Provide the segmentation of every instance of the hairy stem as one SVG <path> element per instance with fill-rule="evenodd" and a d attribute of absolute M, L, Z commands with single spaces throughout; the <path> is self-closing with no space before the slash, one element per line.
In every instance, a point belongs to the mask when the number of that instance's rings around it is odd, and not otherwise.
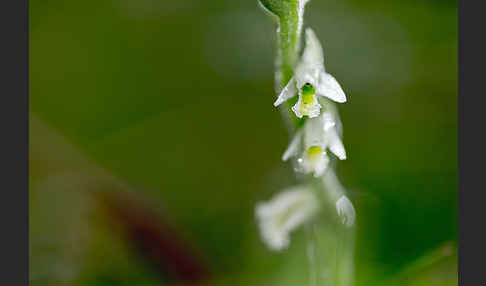
<path fill-rule="evenodd" d="M 260 0 L 261 5 L 277 18 L 278 23 L 277 36 L 278 43 L 277 44 L 276 75 L 276 84 L 278 93 L 287 84 L 292 77 L 294 72 L 294 67 L 297 60 L 300 47 L 300 39 L 303 21 L 304 7 L 306 0 Z M 299 119 L 292 112 L 291 108 L 296 102 L 298 98 L 293 98 L 286 103 L 286 116 L 291 119 L 294 128 L 297 129 L 301 127 L 306 119 Z"/>

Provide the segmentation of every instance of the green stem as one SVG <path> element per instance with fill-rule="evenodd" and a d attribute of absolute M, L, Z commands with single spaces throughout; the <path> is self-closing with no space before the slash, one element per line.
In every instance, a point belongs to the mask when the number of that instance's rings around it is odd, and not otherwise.
<path fill-rule="evenodd" d="M 299 8 L 298 1 L 293 3 L 289 3 L 289 7 L 285 11 L 279 18 L 278 41 L 279 54 L 280 60 L 279 58 L 280 65 L 278 69 L 281 74 L 281 84 L 283 88 L 286 85 L 293 75 L 293 70 L 297 57 L 300 36 L 299 33 L 299 20 L 294 20 L 299 18 L 298 11 Z"/>
<path fill-rule="evenodd" d="M 276 16 L 278 20 L 278 28 L 277 35 L 278 39 L 277 48 L 278 48 L 276 64 L 276 83 L 279 88 L 279 92 L 286 85 L 293 76 L 295 64 L 297 60 L 300 46 L 300 39 L 302 28 L 304 8 L 305 0 L 260 0 L 261 5 L 268 10 L 272 14 Z M 299 119 L 292 112 L 291 108 L 297 101 L 297 96 L 287 101 L 287 112 L 293 123 L 296 130 L 301 127 L 306 119 Z"/>

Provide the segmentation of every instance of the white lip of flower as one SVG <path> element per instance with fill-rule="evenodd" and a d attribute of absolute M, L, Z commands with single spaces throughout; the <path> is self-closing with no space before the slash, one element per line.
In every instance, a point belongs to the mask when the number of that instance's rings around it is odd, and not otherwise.
<path fill-rule="evenodd" d="M 346 153 L 337 130 L 336 130 L 338 118 L 329 111 L 324 111 L 319 117 L 308 120 L 303 128 L 297 132 L 282 157 L 283 162 L 287 160 L 291 157 L 298 157 L 297 162 L 300 166 L 297 170 L 306 173 L 313 173 L 315 177 L 322 176 L 327 169 L 329 162 L 329 158 L 326 151 L 327 148 L 341 160 L 346 159 Z"/>
<path fill-rule="evenodd" d="M 305 83 L 299 91 L 299 96 L 298 101 L 292 108 L 297 117 L 301 118 L 305 115 L 311 118 L 316 117 L 319 115 L 321 107 L 322 107 L 319 103 L 315 93 L 315 90 L 312 84 Z"/>
<path fill-rule="evenodd" d="M 273 105 L 278 106 L 289 99 L 295 96 L 298 91 L 299 100 L 292 108 L 297 117 L 301 118 L 305 115 L 310 118 L 317 117 L 320 112 L 321 106 L 318 101 L 318 96 L 326 97 L 334 101 L 341 103 L 346 102 L 346 97 L 344 92 L 339 84 L 334 77 L 325 71 L 322 48 L 321 45 L 311 28 L 306 28 L 306 46 L 302 56 L 295 70 L 295 74 L 286 85 Z M 307 87 L 312 86 L 312 93 Z"/>
<path fill-rule="evenodd" d="M 258 219 L 260 231 L 264 242 L 270 249 L 278 251 L 287 248 L 290 242 L 290 233 L 310 220 L 319 210 L 319 204 L 316 196 L 312 191 L 305 187 L 297 186 L 285 190 L 277 195 L 268 202 L 262 202 L 258 203 L 255 210 L 256 218 Z"/>
<path fill-rule="evenodd" d="M 350 227 L 354 224 L 355 220 L 355 210 L 352 204 L 349 200 L 345 195 L 342 195 L 336 202 L 336 209 L 338 213 L 338 214 L 341 218 L 342 222 L 345 226 Z"/>
<path fill-rule="evenodd" d="M 315 177 L 321 176 L 326 170 L 330 161 L 325 150 L 323 150 L 320 146 L 314 145 L 307 149 L 302 157 L 297 159 L 297 161 L 300 165 L 303 172 L 306 173 L 313 173 Z"/>

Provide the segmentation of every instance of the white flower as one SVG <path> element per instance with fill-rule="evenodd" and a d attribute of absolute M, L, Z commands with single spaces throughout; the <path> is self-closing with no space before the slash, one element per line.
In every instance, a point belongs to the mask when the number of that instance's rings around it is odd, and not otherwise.
<path fill-rule="evenodd" d="M 317 117 L 320 113 L 321 106 L 318 100 L 318 96 L 326 97 L 334 101 L 341 103 L 346 102 L 346 97 L 341 87 L 334 77 L 325 71 L 322 48 L 321 45 L 311 28 L 306 28 L 306 46 L 301 58 L 295 69 L 295 74 L 286 85 L 273 105 L 277 106 L 298 94 L 298 102 L 292 108 L 297 117 L 301 118 L 305 115 L 310 118 Z"/>
<path fill-rule="evenodd" d="M 337 200 L 336 205 L 336 209 L 338 213 L 338 214 L 341 218 L 342 222 L 345 226 L 350 227 L 354 224 L 355 218 L 355 211 L 353 205 L 345 195 L 343 195 Z"/>
<path fill-rule="evenodd" d="M 337 115 L 329 109 L 324 112 L 318 117 L 307 120 L 303 128 L 296 133 L 289 146 L 282 156 L 282 160 L 286 161 L 291 157 L 297 157 L 298 166 L 297 170 L 306 173 L 313 173 L 316 178 L 324 174 L 330 161 L 326 151 L 328 149 L 340 159 L 342 160 L 346 159 L 346 153 L 340 137 L 339 131 L 341 124 Z"/>
<path fill-rule="evenodd" d="M 303 224 L 309 221 L 319 210 L 319 204 L 317 198 L 313 192 L 306 187 L 300 186 L 296 186 L 285 190 L 274 197 L 271 201 L 258 203 L 256 207 L 256 216 L 258 220 L 260 230 L 263 240 L 268 247 L 273 250 L 281 250 L 288 247 L 290 240 L 290 233 Z"/>

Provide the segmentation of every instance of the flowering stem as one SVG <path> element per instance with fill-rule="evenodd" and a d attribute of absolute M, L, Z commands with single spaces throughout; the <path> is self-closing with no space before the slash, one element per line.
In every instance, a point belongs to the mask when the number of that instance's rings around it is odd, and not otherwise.
<path fill-rule="evenodd" d="M 276 85 L 279 91 L 287 84 L 292 77 L 294 72 L 294 67 L 297 59 L 300 46 L 300 41 L 303 19 L 304 5 L 307 0 L 260 0 L 261 5 L 271 13 L 277 17 L 278 25 L 277 35 L 278 39 L 277 48 L 278 49 L 276 63 Z M 287 111 L 287 116 L 292 120 L 294 129 L 299 129 L 305 121 L 305 118 L 299 119 L 292 112 L 291 107 L 295 104 L 297 99 L 288 100 L 286 107 Z"/>
<path fill-rule="evenodd" d="M 305 125 L 306 118 L 319 116 L 319 112 L 313 115 L 308 111 L 303 112 L 297 109 L 296 113 L 303 118 L 298 118 L 292 109 L 296 104 L 300 97 L 304 98 L 306 94 L 311 96 L 308 101 L 312 102 L 318 87 L 322 96 L 328 97 L 334 101 L 342 103 L 346 101 L 346 97 L 335 79 L 324 71 L 321 46 L 312 30 L 306 30 L 306 49 L 299 59 L 300 41 L 303 23 L 304 6 L 308 0 L 259 0 L 260 5 L 277 21 L 277 51 L 275 81 L 276 90 L 279 95 L 274 106 L 286 106 L 280 110 L 286 120 L 290 121 L 294 132 Z M 309 263 L 309 282 L 311 286 L 324 285 L 349 286 L 353 285 L 353 275 L 354 231 L 352 227 L 355 215 L 353 206 L 344 194 L 345 190 L 340 184 L 331 167 L 326 174 L 313 172 L 315 176 L 307 175 L 298 177 L 304 184 L 311 187 L 320 208 L 326 219 L 316 221 L 321 223 L 307 225 L 306 230 L 308 238 L 307 254 Z M 280 249 L 279 239 L 279 233 L 275 232 L 268 217 L 278 216 L 276 205 L 283 204 L 292 199 L 295 193 L 288 192 L 285 196 L 281 196 L 275 199 L 274 203 L 268 203 L 262 207 L 257 208 L 265 238 L 272 243 L 274 238 L 276 246 Z M 302 130 L 307 135 L 316 137 L 309 139 L 319 141 L 319 133 L 327 140 L 336 138 L 341 145 L 339 135 L 332 133 L 319 124 L 325 123 L 325 115 L 321 115 L 320 119 L 307 120 L 306 127 Z M 317 76 L 309 71 L 310 79 L 302 76 L 302 62 L 307 64 L 306 60 L 323 69 L 317 69 Z M 308 137 L 301 138 L 296 132 L 297 141 L 292 140 L 288 149 L 283 155 L 284 161 L 298 148 L 299 142 L 305 141 Z M 334 144 L 330 149 L 340 160 L 345 159 L 344 147 Z M 313 146 L 305 146 L 306 152 L 312 151 L 311 147 L 319 147 L 317 154 L 321 156 L 326 147 Z M 328 116 L 333 116 L 328 109 L 331 103 L 321 111 L 329 111 Z M 303 89 L 307 85 L 311 85 L 312 92 Z M 318 110 L 322 107 L 317 102 Z M 279 105 L 285 101 L 287 105 Z M 287 85 L 292 78 L 292 83 Z M 308 214 L 302 210 L 298 211 Z M 292 142 L 297 142 L 296 146 Z"/>

